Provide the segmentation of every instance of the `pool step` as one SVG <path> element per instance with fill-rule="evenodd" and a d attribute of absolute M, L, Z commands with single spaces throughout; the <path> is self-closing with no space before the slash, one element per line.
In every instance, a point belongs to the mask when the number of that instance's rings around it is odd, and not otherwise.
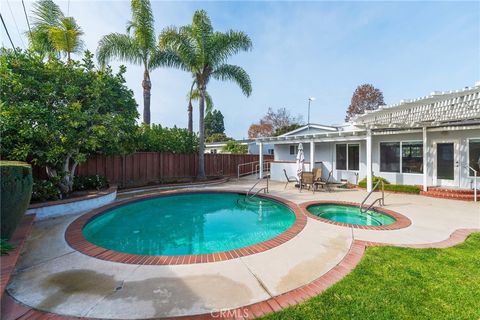
<path fill-rule="evenodd" d="M 420 194 L 426 196 L 438 198 L 443 198 L 448 199 L 468 201 L 474 201 L 474 190 L 468 189 L 459 189 L 440 187 L 428 187 L 428 191 L 421 191 Z M 479 195 L 480 197 L 480 190 Z"/>

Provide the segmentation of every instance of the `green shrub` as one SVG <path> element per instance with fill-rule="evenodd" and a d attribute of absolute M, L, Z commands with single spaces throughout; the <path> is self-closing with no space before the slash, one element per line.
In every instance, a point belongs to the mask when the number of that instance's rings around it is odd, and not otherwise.
<path fill-rule="evenodd" d="M 104 189 L 109 187 L 109 185 L 107 179 L 103 176 L 97 175 L 93 175 L 95 176 L 87 176 L 75 177 L 73 183 L 73 191 L 94 190 L 99 190 Z"/>
<path fill-rule="evenodd" d="M 414 185 L 402 185 L 392 184 L 387 180 L 386 179 L 381 177 L 373 176 L 373 185 L 375 185 L 379 180 L 383 180 L 384 184 L 384 190 L 387 191 L 397 192 L 412 193 L 418 194 L 421 191 L 420 188 Z M 366 184 L 367 184 L 366 178 L 363 178 L 358 184 L 359 187 L 366 188 Z"/>
<path fill-rule="evenodd" d="M 373 184 L 374 186 L 379 180 L 383 180 L 383 181 L 385 185 L 390 184 L 390 182 L 384 178 L 376 176 L 372 176 Z M 367 180 L 366 176 L 365 178 L 361 180 L 358 184 L 359 187 L 366 188 Z"/>
<path fill-rule="evenodd" d="M 136 151 L 153 152 L 189 153 L 195 153 L 198 149 L 198 138 L 196 134 L 190 132 L 186 129 L 174 127 L 172 128 L 163 127 L 160 125 L 152 124 L 151 126 L 143 125 L 138 129 Z"/>
<path fill-rule="evenodd" d="M 52 201 L 57 200 L 61 198 L 61 193 L 56 183 L 50 180 L 46 180 L 34 179 L 32 195 L 32 202 L 37 202 Z"/>
<path fill-rule="evenodd" d="M 223 149 L 223 151 L 233 154 L 247 154 L 248 150 L 248 146 L 246 145 L 242 145 L 238 142 L 233 140 L 229 141 L 228 141 Z"/>
<path fill-rule="evenodd" d="M 8 252 L 14 250 L 15 247 L 11 244 L 6 241 L 7 240 L 1 239 L 0 242 L 0 254 L 3 255 L 8 254 Z"/>
<path fill-rule="evenodd" d="M 9 240 L 28 207 L 32 192 L 32 186 L 33 182 L 32 177 L 32 170 L 30 165 L 22 162 L 8 161 L 0 161 L 1 181 L 1 238 Z"/>

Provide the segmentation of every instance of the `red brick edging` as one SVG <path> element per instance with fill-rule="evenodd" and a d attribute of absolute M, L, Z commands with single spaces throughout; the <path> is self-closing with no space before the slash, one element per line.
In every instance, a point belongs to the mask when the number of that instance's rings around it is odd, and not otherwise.
<path fill-rule="evenodd" d="M 279 202 L 290 208 L 294 213 L 296 218 L 294 223 L 289 229 L 277 236 L 269 240 L 253 245 L 233 250 L 209 254 L 166 256 L 158 256 L 131 254 L 123 253 L 107 249 L 96 245 L 88 241 L 83 235 L 82 230 L 87 223 L 96 217 L 107 212 L 111 209 L 142 200 L 159 197 L 183 194 L 196 193 L 246 193 L 242 191 L 230 191 L 216 190 L 194 191 L 182 190 L 184 191 L 167 191 L 159 193 L 144 195 L 106 205 L 81 216 L 69 225 L 65 233 L 65 238 L 67 242 L 71 247 L 80 252 L 92 257 L 108 261 L 131 264 L 148 265 L 170 265 L 204 263 L 222 261 L 233 259 L 265 251 L 271 249 L 280 245 L 291 239 L 301 231 L 306 225 L 307 219 L 298 206 L 294 203 L 279 197 L 263 194 L 258 196 Z"/>
<path fill-rule="evenodd" d="M 10 278 L 24 245 L 25 241 L 31 230 L 35 216 L 34 214 L 30 215 L 25 215 L 22 219 L 20 223 L 15 230 L 9 242 L 16 247 L 6 255 L 1 255 L 0 287 L 0 300 L 2 299 L 5 291 L 6 286 Z"/>
<path fill-rule="evenodd" d="M 308 208 L 315 205 L 330 204 L 346 205 L 347 206 L 359 207 L 360 203 L 349 202 L 330 200 L 325 200 L 323 201 L 311 201 L 302 203 L 298 206 L 302 209 L 304 214 L 311 218 L 327 223 L 339 226 L 349 227 L 353 228 L 369 230 L 396 230 L 400 229 L 405 228 L 411 225 L 410 219 L 403 215 L 397 212 L 387 209 L 380 207 L 373 207 L 372 209 L 386 215 L 390 216 L 396 220 L 393 224 L 378 226 L 368 226 L 353 224 L 344 223 L 331 220 L 320 217 L 309 212 Z M 369 206 L 364 206 L 365 209 Z"/>
<path fill-rule="evenodd" d="M 224 310 L 212 313 L 188 316 L 170 317 L 167 319 L 190 319 L 194 320 L 209 319 L 249 319 L 262 316 L 279 311 L 289 306 L 297 304 L 302 302 L 321 293 L 340 280 L 351 271 L 352 271 L 361 260 L 367 246 L 388 245 L 392 245 L 390 244 L 371 242 L 360 240 L 353 240 L 351 247 L 345 257 L 333 268 L 323 275 L 308 284 L 285 293 L 260 302 L 230 310 Z M 45 319 L 68 320 L 89 319 L 79 317 L 59 315 L 35 309 L 18 302 L 8 294 L 2 302 L 1 311 L 2 319 L 8 320 L 25 319 Z M 446 248 L 463 242 L 471 233 L 480 232 L 480 229 L 458 229 L 452 233 L 448 239 L 436 243 L 432 243 L 413 245 L 398 245 L 401 246 L 415 248 Z"/>

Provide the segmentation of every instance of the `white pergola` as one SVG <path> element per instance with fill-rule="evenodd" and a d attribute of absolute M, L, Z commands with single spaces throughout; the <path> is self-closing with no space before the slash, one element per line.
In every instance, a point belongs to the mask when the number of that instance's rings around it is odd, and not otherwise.
<path fill-rule="evenodd" d="M 310 143 L 310 163 L 315 163 L 315 142 L 322 142 L 361 140 L 366 140 L 367 191 L 371 191 L 373 178 L 372 169 L 372 135 L 378 135 L 393 134 L 401 132 L 423 132 L 423 159 L 426 164 L 428 160 L 428 131 L 449 130 L 456 130 L 465 129 L 466 125 L 480 128 L 480 82 L 473 87 L 461 90 L 446 92 L 435 92 L 428 96 L 412 100 L 402 101 L 398 104 L 383 107 L 358 116 L 353 120 L 354 130 L 340 130 L 332 132 L 298 135 L 285 135 L 278 137 L 270 137 L 257 139 L 260 151 L 260 177 L 263 177 L 263 143 L 285 144 Z M 423 170 L 423 189 L 427 192 L 427 170 Z"/>

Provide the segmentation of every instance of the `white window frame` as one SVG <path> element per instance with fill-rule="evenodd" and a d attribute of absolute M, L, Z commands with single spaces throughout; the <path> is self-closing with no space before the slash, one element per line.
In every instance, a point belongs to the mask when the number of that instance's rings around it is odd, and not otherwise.
<path fill-rule="evenodd" d="M 416 175 L 422 175 L 426 168 L 425 167 L 425 160 L 423 157 L 423 152 L 422 155 L 422 169 L 423 169 L 421 173 L 411 173 L 403 172 L 403 143 L 420 143 L 424 149 L 424 147 L 425 147 L 422 140 L 393 140 L 389 141 L 379 141 L 378 146 L 378 159 L 379 173 L 390 174 L 395 174 Z M 387 171 L 382 171 L 380 170 L 381 166 L 381 144 L 383 143 L 400 143 L 399 167 L 400 171 L 399 172 Z"/>
<path fill-rule="evenodd" d="M 361 163 L 361 144 L 358 142 L 353 143 L 343 142 L 338 142 L 336 143 L 335 144 L 335 148 L 334 152 L 335 156 L 335 160 L 334 167 L 336 171 L 340 171 L 345 172 L 343 171 L 354 172 L 358 172 L 360 171 Z M 348 149 L 349 145 L 357 145 L 359 150 L 359 159 L 358 168 L 357 170 L 349 169 L 348 158 Z M 336 165 L 337 157 L 336 151 L 337 145 L 346 145 L 346 169 L 337 169 Z"/>
<path fill-rule="evenodd" d="M 480 137 L 470 137 L 472 138 L 467 138 L 467 165 L 469 166 L 470 164 L 470 140 L 480 140 Z M 468 166 L 467 171 L 467 177 L 471 178 L 475 177 L 474 175 L 470 175 L 470 171 L 471 171 L 469 167 Z M 479 171 L 477 177 L 479 177 L 480 176 L 480 172 Z"/>
<path fill-rule="evenodd" d="M 297 155 L 298 153 L 298 145 L 289 145 L 289 154 L 291 155 Z M 292 154 L 291 152 L 291 148 L 294 147 L 294 153 Z"/>

